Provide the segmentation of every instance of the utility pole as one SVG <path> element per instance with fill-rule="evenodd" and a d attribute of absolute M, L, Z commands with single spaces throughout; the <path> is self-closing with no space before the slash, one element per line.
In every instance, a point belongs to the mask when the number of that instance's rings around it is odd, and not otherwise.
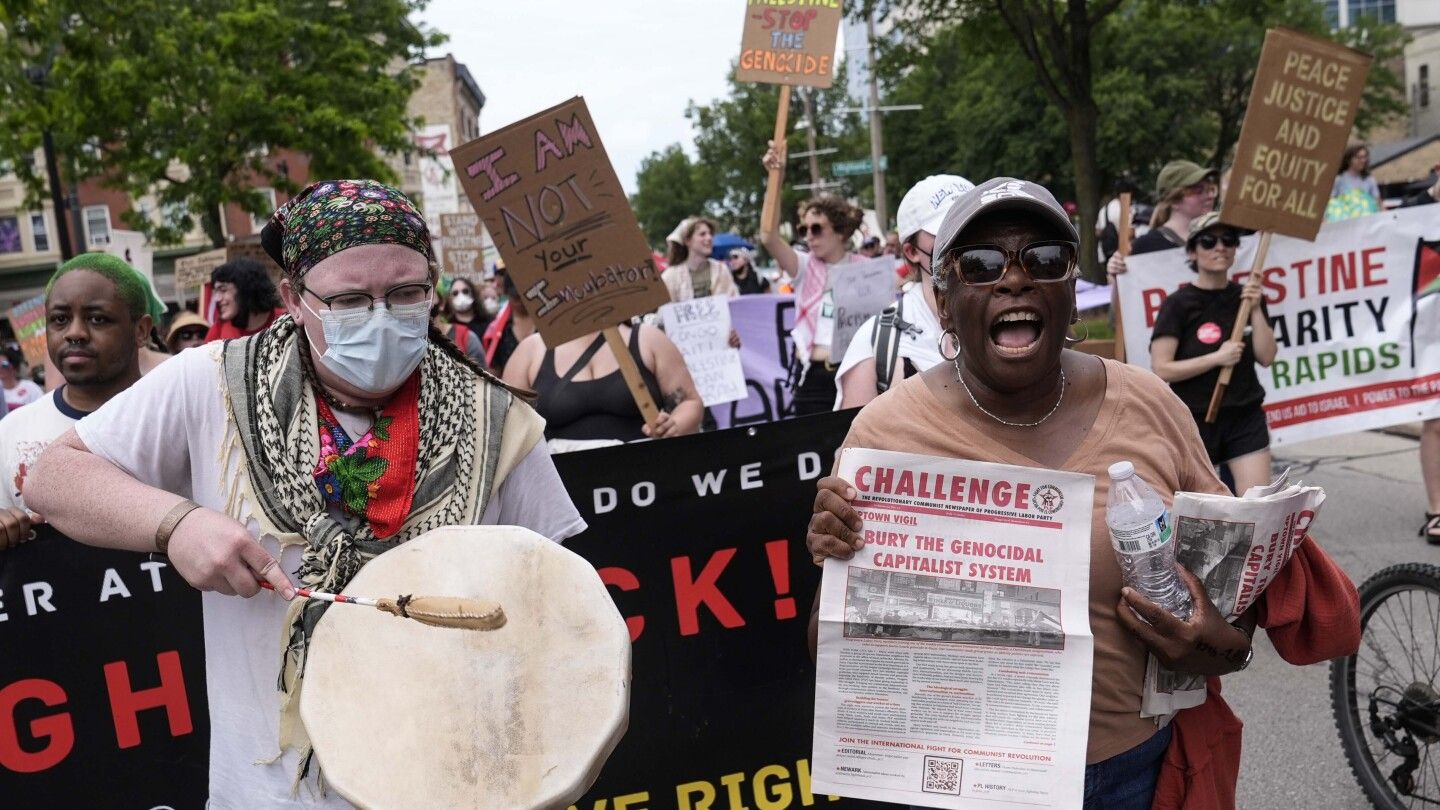
<path fill-rule="evenodd" d="M 869 106 L 872 176 L 874 191 L 874 202 L 877 219 L 882 232 L 888 232 L 889 228 L 885 189 L 885 173 L 882 167 L 882 158 L 884 154 L 879 94 L 875 63 L 874 26 L 873 10 L 867 16 L 867 62 L 869 78 Z"/>
<path fill-rule="evenodd" d="M 816 137 L 816 127 L 813 102 L 814 88 L 805 88 L 801 93 L 802 100 L 807 124 L 806 129 L 810 182 L 812 187 L 818 187 L 820 182 Z"/>

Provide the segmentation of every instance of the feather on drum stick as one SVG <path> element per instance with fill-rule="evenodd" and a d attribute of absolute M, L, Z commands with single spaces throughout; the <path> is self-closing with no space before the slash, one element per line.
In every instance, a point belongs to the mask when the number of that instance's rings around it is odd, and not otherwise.
<path fill-rule="evenodd" d="M 492 630 L 503 626 L 507 622 L 504 612 L 499 603 L 489 600 L 442 597 L 402 595 L 396 598 L 371 598 L 321 592 L 303 588 L 295 588 L 296 596 L 343 604 L 353 604 L 375 608 L 399 617 L 411 619 L 430 626 L 478 630 Z M 260 582 L 263 588 L 275 590 L 269 582 Z"/>

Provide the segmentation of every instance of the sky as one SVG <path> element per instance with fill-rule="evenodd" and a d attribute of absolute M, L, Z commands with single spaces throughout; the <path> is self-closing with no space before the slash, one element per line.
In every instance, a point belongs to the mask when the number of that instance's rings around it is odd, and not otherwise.
<path fill-rule="evenodd" d="M 602 3 L 580 0 L 434 0 L 419 18 L 427 25 L 448 34 L 451 40 L 431 52 L 432 57 L 449 52 L 466 65 L 487 98 L 480 120 L 482 133 L 489 133 L 576 95 L 583 95 L 614 167 L 627 192 L 635 191 L 635 175 L 643 158 L 672 143 L 688 144 L 691 139 L 689 122 L 683 114 L 691 99 L 703 104 L 726 94 L 730 62 L 738 57 L 744 5 L 737 0 L 691 0 L 678 4 L 617 0 Z"/>

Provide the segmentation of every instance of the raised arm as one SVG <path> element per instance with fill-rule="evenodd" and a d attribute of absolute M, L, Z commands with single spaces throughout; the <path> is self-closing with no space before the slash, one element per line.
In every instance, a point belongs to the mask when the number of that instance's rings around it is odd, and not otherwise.
<path fill-rule="evenodd" d="M 799 256 L 777 232 L 763 230 L 765 223 L 762 222 L 760 240 L 770 255 L 774 257 L 781 271 L 792 278 L 797 274 L 799 266 Z M 776 141 L 767 141 L 768 148 L 761 160 L 767 171 L 782 169 L 784 164 L 783 143 L 777 148 Z"/>

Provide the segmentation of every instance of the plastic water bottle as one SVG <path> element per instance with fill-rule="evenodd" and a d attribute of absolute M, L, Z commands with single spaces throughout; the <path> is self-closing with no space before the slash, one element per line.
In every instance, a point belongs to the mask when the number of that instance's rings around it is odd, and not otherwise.
<path fill-rule="evenodd" d="M 1124 582 L 1180 619 L 1188 619 L 1192 608 L 1189 589 L 1175 570 L 1176 546 L 1169 513 L 1162 499 L 1136 472 L 1131 461 L 1119 461 L 1109 467 L 1111 487 L 1105 513 L 1113 547 L 1122 570 Z"/>

